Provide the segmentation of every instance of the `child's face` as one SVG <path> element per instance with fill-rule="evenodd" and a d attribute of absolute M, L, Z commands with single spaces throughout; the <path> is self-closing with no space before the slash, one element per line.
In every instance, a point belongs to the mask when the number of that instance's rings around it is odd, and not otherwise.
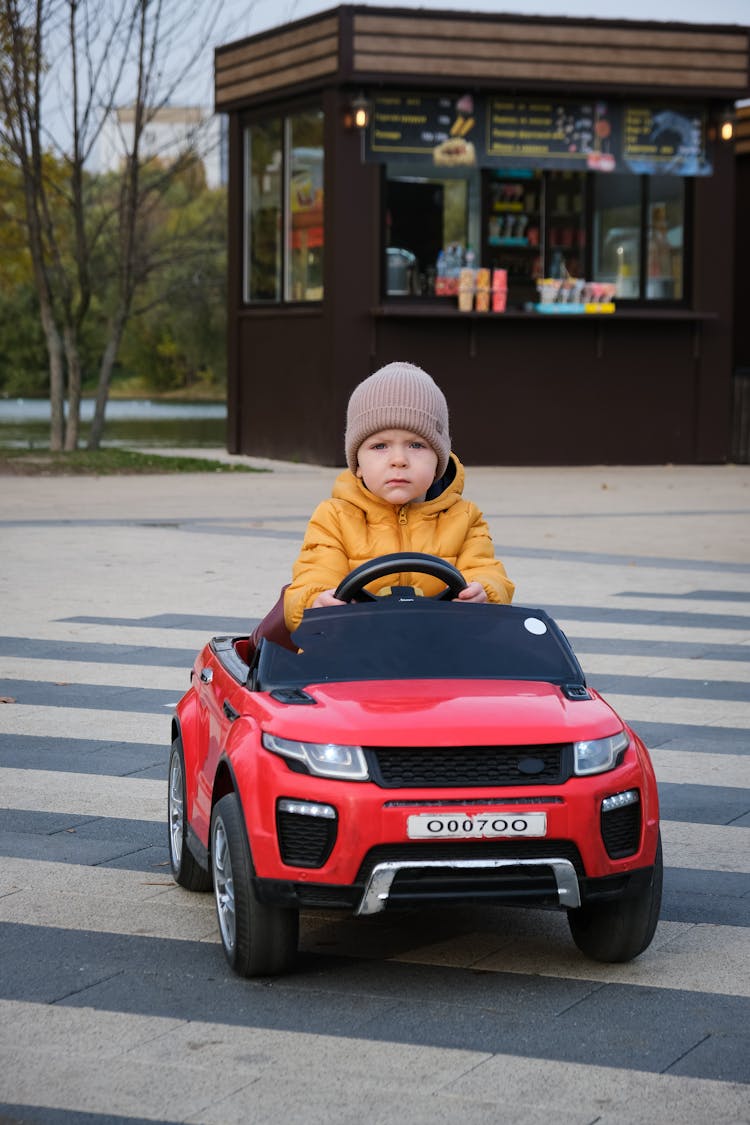
<path fill-rule="evenodd" d="M 438 458 L 433 448 L 419 434 L 399 429 L 388 429 L 371 434 L 360 446 L 357 454 L 358 466 L 356 474 L 373 494 L 395 505 L 400 506 L 415 500 L 422 500 L 435 478 Z"/>

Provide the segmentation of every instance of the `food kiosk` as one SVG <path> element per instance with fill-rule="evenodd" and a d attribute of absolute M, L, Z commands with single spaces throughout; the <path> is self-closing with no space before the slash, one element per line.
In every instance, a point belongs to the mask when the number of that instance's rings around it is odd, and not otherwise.
<path fill-rule="evenodd" d="M 735 266 L 735 103 L 750 93 L 750 33 L 743 27 L 497 15 L 345 5 L 217 49 L 215 60 L 215 108 L 229 117 L 228 447 L 233 452 L 342 465 L 345 406 L 354 384 L 394 358 L 417 362 L 433 375 L 449 398 L 455 451 L 472 464 L 696 463 L 725 461 L 731 448 Z"/>

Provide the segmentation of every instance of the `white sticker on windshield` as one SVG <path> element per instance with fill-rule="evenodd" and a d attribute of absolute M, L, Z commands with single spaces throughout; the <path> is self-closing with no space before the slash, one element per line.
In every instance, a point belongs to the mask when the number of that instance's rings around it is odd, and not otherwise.
<path fill-rule="evenodd" d="M 524 620 L 524 627 L 531 633 L 535 635 L 544 635 L 547 631 L 547 627 L 545 623 L 539 619 L 534 617 L 530 617 Z"/>

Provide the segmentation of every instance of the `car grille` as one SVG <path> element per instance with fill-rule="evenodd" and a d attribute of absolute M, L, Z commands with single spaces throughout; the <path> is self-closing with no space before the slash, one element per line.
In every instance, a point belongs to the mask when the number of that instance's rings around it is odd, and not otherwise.
<path fill-rule="evenodd" d="M 641 806 L 640 801 L 625 807 L 602 813 L 601 818 L 601 829 L 603 841 L 608 855 L 612 859 L 623 858 L 635 854 L 640 843 L 641 827 Z"/>
<path fill-rule="evenodd" d="M 375 846 L 367 852 L 354 883 L 364 884 L 377 864 L 387 862 L 421 862 L 433 860 L 468 859 L 498 859 L 509 858 L 525 860 L 565 859 L 570 861 L 580 879 L 585 875 L 584 865 L 577 847 L 571 840 L 526 840 L 517 837 L 509 840 L 479 841 L 413 842 Z"/>
<path fill-rule="evenodd" d="M 572 773 L 572 747 L 569 743 L 535 746 L 385 747 L 365 747 L 371 779 L 382 788 L 441 787 L 488 788 L 505 786 L 555 784 L 565 781 Z"/>
<path fill-rule="evenodd" d="M 288 865 L 306 868 L 318 868 L 323 866 L 329 857 L 335 842 L 337 833 L 337 820 L 277 811 L 277 832 L 282 862 Z"/>

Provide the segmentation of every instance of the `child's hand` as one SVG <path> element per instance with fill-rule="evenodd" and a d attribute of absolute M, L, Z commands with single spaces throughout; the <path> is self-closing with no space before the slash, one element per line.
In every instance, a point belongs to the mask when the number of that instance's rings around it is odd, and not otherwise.
<path fill-rule="evenodd" d="M 484 603 L 488 602 L 487 594 L 483 586 L 478 582 L 475 581 L 470 583 L 460 592 L 455 600 L 459 600 L 463 602 Z"/>
<path fill-rule="evenodd" d="M 320 608 L 337 606 L 346 604 L 345 602 L 334 597 L 334 590 L 330 589 L 322 592 L 317 596 L 312 604 L 312 608 Z"/>

